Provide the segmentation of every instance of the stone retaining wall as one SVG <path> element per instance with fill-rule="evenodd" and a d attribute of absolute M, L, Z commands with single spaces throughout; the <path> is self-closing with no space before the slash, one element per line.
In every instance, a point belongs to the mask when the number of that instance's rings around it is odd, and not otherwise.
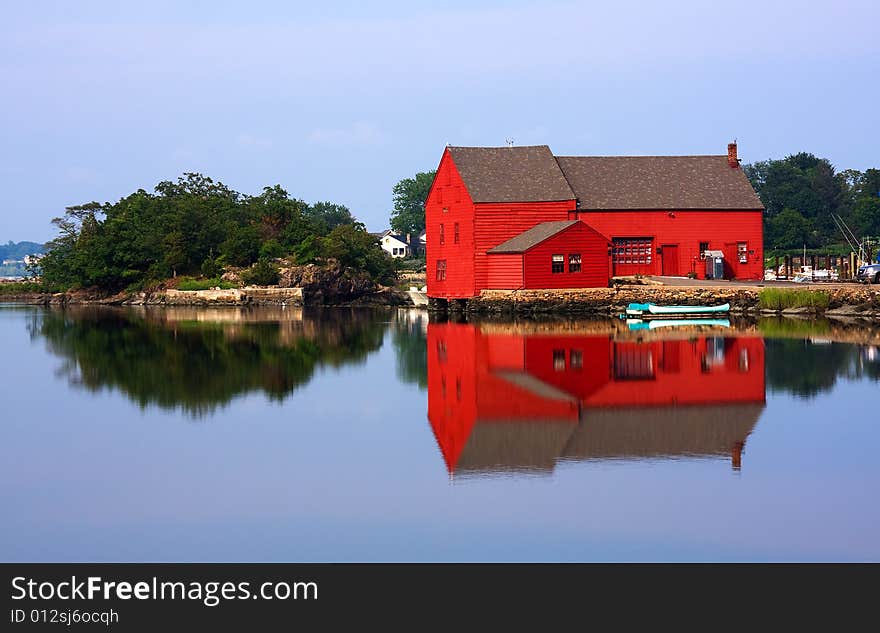
<path fill-rule="evenodd" d="M 301 288 L 278 288 L 252 287 L 240 289 L 220 289 L 193 291 L 183 291 L 171 289 L 148 294 L 141 293 L 123 303 L 134 305 L 172 305 L 179 306 L 198 305 L 286 305 L 299 306 L 303 305 L 303 292 Z"/>
<path fill-rule="evenodd" d="M 814 286 L 793 289 L 827 294 L 829 303 L 826 309 L 807 307 L 782 310 L 762 310 L 759 299 L 762 288 L 741 286 L 719 287 L 681 287 L 646 285 L 603 288 L 548 290 L 485 290 L 476 298 L 460 301 L 449 301 L 445 307 L 432 300 L 432 308 L 472 314 L 501 315 L 537 315 L 558 314 L 596 316 L 611 316 L 623 313 L 628 304 L 649 302 L 661 305 L 714 305 L 730 303 L 732 312 L 742 314 L 754 313 L 813 314 L 870 318 L 880 318 L 880 292 L 872 286 L 853 285 L 818 288 Z"/>
<path fill-rule="evenodd" d="M 109 296 L 84 291 L 52 294 L 32 294 L 0 297 L 0 301 L 27 303 L 37 305 L 133 305 L 156 306 L 289 306 L 318 305 L 347 306 L 387 306 L 412 305 L 406 294 L 391 288 L 381 287 L 377 290 L 347 301 L 336 297 L 325 297 L 321 292 L 311 292 L 299 287 L 292 288 L 247 286 L 240 289 L 217 289 L 193 291 L 184 291 L 169 289 L 151 292 L 125 293 Z"/>

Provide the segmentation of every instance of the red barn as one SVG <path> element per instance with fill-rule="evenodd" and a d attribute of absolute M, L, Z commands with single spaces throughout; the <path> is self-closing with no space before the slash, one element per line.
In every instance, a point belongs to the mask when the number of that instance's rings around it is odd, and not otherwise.
<path fill-rule="evenodd" d="M 610 276 L 636 274 L 682 276 L 690 272 L 705 278 L 705 251 L 723 252 L 725 278 L 760 279 L 763 274 L 762 204 L 738 164 L 736 144 L 729 144 L 727 156 L 587 157 L 555 157 L 547 146 L 489 148 L 446 147 L 426 202 L 428 296 L 444 299 L 461 299 L 476 296 L 485 289 L 605 287 Z"/>

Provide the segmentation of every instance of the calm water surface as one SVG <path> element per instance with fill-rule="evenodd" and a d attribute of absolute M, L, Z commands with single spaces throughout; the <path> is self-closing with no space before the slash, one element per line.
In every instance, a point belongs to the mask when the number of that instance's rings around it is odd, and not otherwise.
<path fill-rule="evenodd" d="M 878 529 L 880 354 L 866 333 L 820 324 L 766 322 L 758 327 L 632 332 L 621 323 L 430 323 L 416 312 L 261 310 L 51 310 L 0 305 L 2 411 L 0 559 L 7 561 L 259 561 L 880 560 Z"/>

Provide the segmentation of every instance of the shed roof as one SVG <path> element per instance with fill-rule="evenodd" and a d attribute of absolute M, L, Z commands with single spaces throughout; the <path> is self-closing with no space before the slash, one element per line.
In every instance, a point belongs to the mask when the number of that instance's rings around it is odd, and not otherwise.
<path fill-rule="evenodd" d="M 551 221 L 541 223 L 494 247 L 486 252 L 492 254 L 497 254 L 520 253 L 524 252 L 555 235 L 580 222 L 580 220 L 569 220 L 565 221 Z"/>
<path fill-rule="evenodd" d="M 709 155 L 705 156 L 641 156 L 557 157 L 557 162 L 578 200 L 579 208 L 589 210 L 663 209 L 679 209 L 761 210 L 763 205 L 742 170 L 729 166 L 727 155 Z"/>
<path fill-rule="evenodd" d="M 462 178 L 473 201 L 477 203 L 488 202 L 533 202 L 574 200 L 576 196 L 569 185 L 548 145 L 535 146 L 509 147 L 449 147 L 450 154 L 457 169 Z"/>

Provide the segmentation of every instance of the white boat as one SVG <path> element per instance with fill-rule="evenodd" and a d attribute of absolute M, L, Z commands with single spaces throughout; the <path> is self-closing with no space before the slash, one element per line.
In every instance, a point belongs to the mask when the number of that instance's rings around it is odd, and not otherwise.
<path fill-rule="evenodd" d="M 648 312 L 655 315 L 683 315 L 727 313 L 730 308 L 729 302 L 718 306 L 661 306 L 649 303 Z"/>

